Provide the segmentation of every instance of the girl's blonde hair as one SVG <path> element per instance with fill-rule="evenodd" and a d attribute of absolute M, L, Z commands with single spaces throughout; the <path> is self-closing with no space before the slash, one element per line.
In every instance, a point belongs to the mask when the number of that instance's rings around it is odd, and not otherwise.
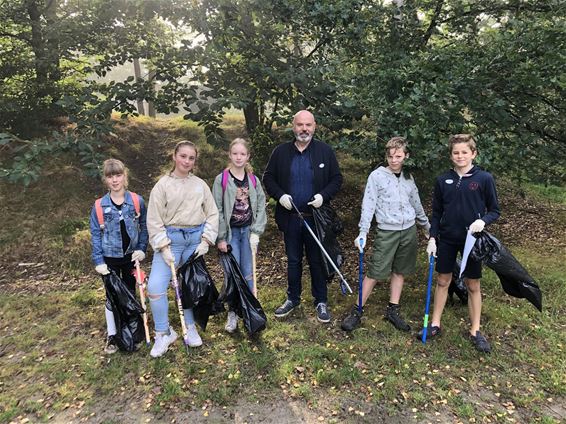
<path fill-rule="evenodd" d="M 246 151 L 251 155 L 250 146 L 250 144 L 246 139 L 238 137 L 233 140 L 232 141 L 229 146 L 228 152 L 230 153 L 232 149 L 232 147 L 238 144 L 239 144 L 245 147 Z M 247 173 L 253 173 L 253 169 L 251 165 L 248 160 L 244 168 Z M 228 167 L 230 166 L 230 162 L 229 161 Z"/>
<path fill-rule="evenodd" d="M 174 157 L 178 152 L 181 147 L 189 147 L 193 148 L 195 152 L 195 156 L 198 157 L 198 150 L 196 144 L 188 140 L 182 140 L 177 143 L 174 148 L 172 155 Z M 175 168 L 175 164 L 173 164 L 173 166 L 170 172 L 174 172 Z"/>
<path fill-rule="evenodd" d="M 455 144 L 463 143 L 467 144 L 472 152 L 476 152 L 477 150 L 476 142 L 473 136 L 469 134 L 456 134 L 451 136 L 449 140 L 448 145 L 450 153 L 452 153 Z"/>
<path fill-rule="evenodd" d="M 127 190 L 128 186 L 128 179 L 129 173 L 127 168 L 122 161 L 115 159 L 108 159 L 103 162 L 102 169 L 102 182 L 106 185 L 105 178 L 115 175 L 124 175 L 124 186 Z"/>

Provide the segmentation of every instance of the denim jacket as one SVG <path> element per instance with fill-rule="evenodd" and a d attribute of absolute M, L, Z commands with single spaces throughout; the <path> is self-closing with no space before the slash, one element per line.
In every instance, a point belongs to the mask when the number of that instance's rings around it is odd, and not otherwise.
<path fill-rule="evenodd" d="M 92 252 L 92 259 L 95 266 L 105 263 L 103 257 L 122 258 L 125 254 L 129 254 L 136 250 L 140 250 L 145 253 L 148 243 L 148 233 L 146 223 L 146 209 L 144 201 L 140 195 L 140 216 L 136 218 L 136 213 L 130 192 L 126 190 L 125 199 L 122 208 L 122 215 L 124 219 L 127 232 L 130 238 L 130 244 L 126 252 L 123 252 L 120 225 L 119 212 L 117 208 L 112 204 L 109 193 L 102 197 L 101 204 L 104 216 L 104 229 L 101 229 L 97 219 L 95 206 L 93 206 L 90 216 L 90 225 Z"/>

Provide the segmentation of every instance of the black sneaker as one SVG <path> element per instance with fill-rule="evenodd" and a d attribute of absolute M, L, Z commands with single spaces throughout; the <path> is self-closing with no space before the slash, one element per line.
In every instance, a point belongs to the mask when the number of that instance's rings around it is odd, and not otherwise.
<path fill-rule="evenodd" d="M 477 350 L 484 353 L 490 353 L 491 351 L 491 347 L 489 343 L 485 337 L 479 332 L 481 331 L 476 331 L 476 335 L 475 336 L 469 335 L 470 339 L 474 345 Z"/>
<path fill-rule="evenodd" d="M 322 323 L 326 323 L 330 322 L 331 317 L 327 307 L 327 304 L 322 302 L 317 304 L 316 309 L 316 313 L 318 321 Z"/>
<path fill-rule="evenodd" d="M 281 306 L 276 309 L 274 313 L 275 317 L 280 318 L 286 317 L 288 315 L 295 309 L 298 304 L 294 304 L 291 300 L 287 299 Z"/>
<path fill-rule="evenodd" d="M 357 305 L 354 305 L 349 315 L 345 317 L 341 324 L 341 328 L 345 331 L 350 332 L 357 328 L 361 323 L 361 318 L 362 314 L 359 310 Z"/>
<path fill-rule="evenodd" d="M 399 330 L 407 332 L 410 331 L 410 327 L 403 319 L 400 314 L 400 305 L 389 305 L 386 310 L 385 316 L 384 318 L 390 322 Z"/>
<path fill-rule="evenodd" d="M 429 325 L 427 328 L 427 340 L 433 339 L 441 335 L 441 328 L 438 326 L 433 326 Z M 418 340 L 422 340 L 424 329 L 422 329 L 417 333 L 416 337 Z"/>
<path fill-rule="evenodd" d="M 107 354 L 113 354 L 117 352 L 118 348 L 115 339 L 115 337 L 116 336 L 112 335 L 107 338 L 107 340 L 106 345 L 103 351 Z"/>

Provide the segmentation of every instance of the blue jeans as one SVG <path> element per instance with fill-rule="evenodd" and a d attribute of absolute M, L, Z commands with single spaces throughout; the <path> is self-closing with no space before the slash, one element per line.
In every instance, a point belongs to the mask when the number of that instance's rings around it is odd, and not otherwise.
<path fill-rule="evenodd" d="M 235 258 L 246 281 L 251 291 L 253 289 L 252 266 L 252 254 L 249 240 L 250 234 L 250 226 L 246 226 L 244 227 L 231 227 L 231 239 L 229 243 L 232 248 L 232 253 Z"/>
<path fill-rule="evenodd" d="M 284 234 L 285 249 L 288 261 L 287 271 L 288 275 L 288 282 L 287 297 L 295 304 L 299 304 L 302 290 L 302 269 L 303 247 L 306 251 L 306 255 L 310 270 L 311 280 L 311 292 L 314 299 L 314 304 L 323 303 L 327 303 L 327 285 L 322 260 L 322 253 L 318 245 L 304 225 L 298 215 L 292 214 L 289 219 L 287 228 Z M 307 222 L 314 232 L 314 223 L 312 217 L 306 217 Z"/>
<path fill-rule="evenodd" d="M 168 306 L 167 289 L 172 276 L 170 266 L 164 261 L 160 252 L 155 252 L 152 263 L 151 271 L 148 283 L 148 294 L 156 333 L 157 332 L 167 332 L 169 328 L 168 313 Z M 201 237 L 203 230 L 202 226 L 191 228 L 181 228 L 167 227 L 167 235 L 171 242 L 170 248 L 175 258 L 175 266 L 177 267 L 187 261 L 201 241 Z M 184 309 L 184 317 L 187 325 L 195 324 L 192 309 Z M 158 297 L 152 299 L 151 296 Z"/>

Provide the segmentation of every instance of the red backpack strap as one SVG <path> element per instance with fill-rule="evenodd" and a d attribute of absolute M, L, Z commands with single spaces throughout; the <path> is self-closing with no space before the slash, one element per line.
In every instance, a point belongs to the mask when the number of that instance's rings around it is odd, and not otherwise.
<path fill-rule="evenodd" d="M 222 192 L 224 193 L 228 184 L 229 178 L 229 170 L 227 167 L 222 173 L 221 186 L 222 184 Z"/>
<path fill-rule="evenodd" d="M 133 204 L 134 204 L 135 211 L 136 213 L 136 217 L 139 217 L 141 213 L 140 202 L 140 196 L 134 192 L 130 192 Z"/>
<path fill-rule="evenodd" d="M 104 229 L 104 217 L 102 208 L 101 203 L 102 198 L 98 198 L 95 202 L 95 210 L 98 222 L 101 229 Z"/>

